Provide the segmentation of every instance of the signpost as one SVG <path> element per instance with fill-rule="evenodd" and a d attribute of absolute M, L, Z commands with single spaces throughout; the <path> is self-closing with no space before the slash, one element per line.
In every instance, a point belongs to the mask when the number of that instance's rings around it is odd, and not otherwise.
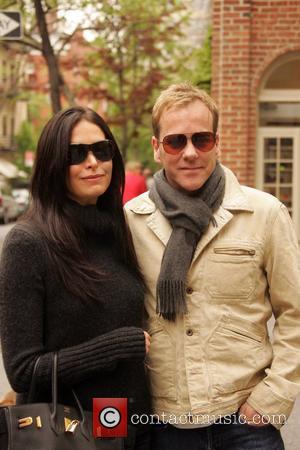
<path fill-rule="evenodd" d="M 22 37 L 21 22 L 21 15 L 19 11 L 0 10 L 0 40 L 2 39 L 6 40 L 13 39 L 19 39 Z"/>

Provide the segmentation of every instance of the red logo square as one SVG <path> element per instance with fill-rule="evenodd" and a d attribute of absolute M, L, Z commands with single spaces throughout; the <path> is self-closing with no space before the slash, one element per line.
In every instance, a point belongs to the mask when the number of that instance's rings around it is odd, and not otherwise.
<path fill-rule="evenodd" d="M 127 410 L 128 398 L 93 398 L 93 433 L 94 437 L 127 437 Z"/>

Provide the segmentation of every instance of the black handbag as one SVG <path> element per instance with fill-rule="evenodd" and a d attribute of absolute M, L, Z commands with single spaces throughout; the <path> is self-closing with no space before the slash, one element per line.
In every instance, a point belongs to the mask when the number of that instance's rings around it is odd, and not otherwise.
<path fill-rule="evenodd" d="M 29 403 L 34 396 L 36 388 L 36 373 L 39 360 L 37 360 L 33 373 L 31 385 L 28 397 L 28 403 L 20 405 L 8 406 L 0 408 L 0 450 L 124 450 L 124 438 L 94 438 L 92 431 L 92 413 L 84 411 L 74 391 L 72 391 L 77 407 L 65 406 L 57 403 L 57 354 L 54 352 L 52 367 L 52 403 Z"/>

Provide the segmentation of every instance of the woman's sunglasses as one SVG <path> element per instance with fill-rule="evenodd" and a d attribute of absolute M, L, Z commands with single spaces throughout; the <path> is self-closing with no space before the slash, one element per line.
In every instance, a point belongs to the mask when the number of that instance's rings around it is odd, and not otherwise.
<path fill-rule="evenodd" d="M 112 141 L 108 140 L 104 140 L 91 144 L 69 144 L 68 161 L 68 165 L 74 165 L 81 164 L 87 157 L 90 150 L 96 159 L 103 162 L 108 161 L 112 159 L 114 155 L 114 146 Z"/>
<path fill-rule="evenodd" d="M 174 134 L 166 135 L 161 142 L 166 153 L 173 155 L 176 155 L 185 148 L 189 139 L 191 139 L 193 145 L 198 151 L 205 152 L 209 152 L 213 148 L 216 143 L 216 135 L 211 132 L 194 132 L 196 133 L 184 134 Z"/>

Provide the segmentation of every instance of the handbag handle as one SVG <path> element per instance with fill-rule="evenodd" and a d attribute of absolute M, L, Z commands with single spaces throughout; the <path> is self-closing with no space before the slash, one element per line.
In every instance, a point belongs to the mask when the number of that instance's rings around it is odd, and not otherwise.
<path fill-rule="evenodd" d="M 51 427 L 56 434 L 58 429 L 57 422 L 57 416 L 58 394 L 58 378 L 57 373 L 58 361 L 58 357 L 57 352 L 53 352 L 52 357 L 51 383 L 52 403 L 52 411 L 50 411 L 50 417 Z M 80 402 L 74 390 L 72 388 L 71 390 L 80 415 L 80 425 L 81 431 L 84 437 L 88 440 L 90 438 L 84 411 Z M 40 360 L 40 355 L 35 362 L 29 392 L 27 399 L 27 403 L 32 403 L 36 392 L 37 380 L 37 371 Z"/>
<path fill-rule="evenodd" d="M 36 386 L 37 384 L 36 379 L 37 369 L 40 362 L 40 356 L 36 359 L 33 370 L 32 375 L 30 386 L 27 398 L 27 403 L 34 403 L 34 398 L 36 390 Z"/>
<path fill-rule="evenodd" d="M 56 433 L 56 429 L 57 409 L 57 396 L 58 398 L 57 391 L 57 353 L 55 352 L 53 353 L 52 366 L 52 381 L 51 385 L 52 391 L 52 410 L 50 416 L 52 428 Z"/>

